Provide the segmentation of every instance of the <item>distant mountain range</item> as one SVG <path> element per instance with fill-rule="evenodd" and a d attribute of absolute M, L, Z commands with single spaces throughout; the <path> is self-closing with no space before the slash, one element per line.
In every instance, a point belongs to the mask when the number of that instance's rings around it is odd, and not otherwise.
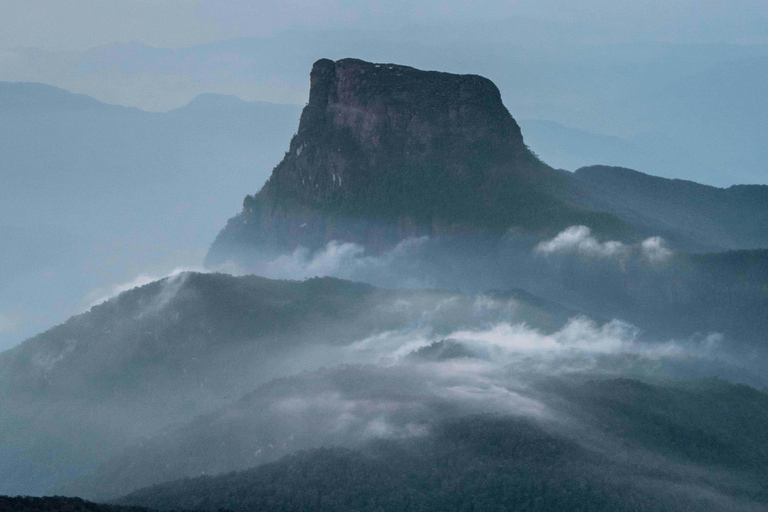
<path fill-rule="evenodd" d="M 158 48 L 131 42 L 72 52 L 31 49 L 8 49 L 0 75 L 1 80 L 40 82 L 91 95 L 104 102 L 130 105 L 152 111 L 165 111 L 185 104 L 202 92 L 238 95 L 242 99 L 304 104 L 308 90 L 306 72 L 319 57 L 344 58 L 354 49 L 354 55 L 365 60 L 397 62 L 419 68 L 478 74 L 494 80 L 517 119 L 543 119 L 577 130 L 622 139 L 644 150 L 651 161 L 632 158 L 606 159 L 577 147 L 563 155 L 566 145 L 543 144 L 531 146 L 551 165 L 572 170 L 585 165 L 603 164 L 627 167 L 660 176 L 681 178 L 719 186 L 741 183 L 766 183 L 762 140 L 766 140 L 764 90 L 768 85 L 765 61 L 768 49 L 764 44 L 644 42 L 620 43 L 604 40 L 603 35 L 578 24 L 514 18 L 444 27 L 411 26 L 396 30 L 292 30 L 265 37 L 239 38 L 185 48 Z M 530 126 L 523 126 L 528 141 L 539 142 Z M 662 159 L 657 165 L 638 165 Z"/>
<path fill-rule="evenodd" d="M 347 349 L 353 342 L 393 330 L 409 329 L 421 322 L 426 311 L 434 310 L 428 329 L 447 334 L 467 324 L 509 318 L 509 304 L 518 304 L 513 316 L 548 330 L 560 328 L 573 313 L 539 301 L 529 304 L 511 294 L 497 298 L 499 310 L 479 319 L 473 309 L 476 297 L 437 291 L 391 291 L 329 278 L 301 282 L 272 280 L 254 276 L 234 277 L 228 275 L 187 273 L 130 290 L 0 355 L 0 399 L 4 405 L 0 420 L 0 452 L 5 454 L 0 463 L 0 493 L 40 493 L 96 469 L 95 465 L 150 436 L 221 407 L 269 380 L 304 370 L 361 360 Z M 112 485 L 102 481 L 90 494 Z"/>
<path fill-rule="evenodd" d="M 618 435 L 619 442 L 605 451 L 586 449 L 561 432 L 515 417 L 473 416 L 439 422 L 427 434 L 413 438 L 373 441 L 355 451 L 328 448 L 302 452 L 246 471 L 186 479 L 144 489 L 122 498 L 117 503 L 155 507 L 162 510 L 180 507 L 242 511 L 273 508 L 284 510 L 462 510 L 468 506 L 543 511 L 579 509 L 614 511 L 687 510 L 762 510 L 766 503 L 764 474 L 758 469 L 768 463 L 767 438 L 761 426 L 768 414 L 768 396 L 747 388 L 719 383 L 701 383 L 687 387 L 651 386 L 633 380 L 586 382 L 565 393 L 596 428 L 594 442 L 599 445 L 601 435 Z M 717 471 L 732 471 L 742 477 L 717 479 Z M 726 493 L 738 494 L 740 500 L 724 498 Z M 689 492 L 674 491 L 685 487 Z"/>
<path fill-rule="evenodd" d="M 720 174 L 710 161 L 690 153 L 674 145 L 671 141 L 659 140 L 648 134 L 642 134 L 617 136 L 576 128 L 552 121 L 539 119 L 519 119 L 526 142 L 543 160 L 553 167 L 572 171 L 597 164 L 629 168 L 657 176 L 671 177 L 712 184 L 708 176 Z M 729 181 L 721 179 L 724 184 Z"/>
<path fill-rule="evenodd" d="M 412 68 L 347 59 L 339 61 L 319 60 L 312 69 L 310 98 L 288 152 L 260 192 L 245 198 L 243 211 L 220 233 L 206 260 L 211 264 L 244 258 L 257 253 L 290 250 L 302 245 L 314 251 L 332 240 L 357 243 L 377 252 L 392 247 L 405 238 L 417 236 L 502 235 L 511 228 L 551 236 L 571 225 L 588 225 L 596 234 L 626 241 L 642 236 L 663 235 L 681 249 L 705 251 L 768 247 L 768 236 L 762 228 L 768 218 L 767 186 L 739 186 L 726 191 L 697 184 L 652 177 L 635 172 L 599 168 L 585 169 L 573 174 L 555 171 L 542 162 L 525 146 L 520 128 L 501 102 L 500 94 L 492 83 L 479 77 L 419 71 Z"/>
<path fill-rule="evenodd" d="M 350 59 L 322 60 L 312 67 L 310 97 L 284 154 L 287 125 L 261 126 L 260 141 L 284 156 L 262 188 L 245 199 L 209 248 L 206 272 L 180 272 L 122 292 L 0 354 L 0 494 L 70 494 L 156 510 L 458 510 L 500 507 L 534 510 L 763 510 L 767 509 L 768 409 L 765 335 L 768 319 L 768 186 L 744 185 L 724 189 L 652 176 L 625 168 L 593 166 L 571 172 L 550 167 L 532 152 L 494 84 L 488 79 Z M 45 280 L 49 264 L 78 281 L 77 267 L 34 237 L 33 221 L 51 228 L 37 232 L 90 255 L 76 264 L 85 266 L 123 248 L 108 233 L 123 221 L 125 232 L 153 242 L 125 254 L 150 255 L 165 243 L 150 232 L 155 217 L 169 218 L 168 251 L 214 200 L 217 212 L 241 201 L 233 174 L 217 184 L 238 197 L 222 205 L 224 195 L 193 183 L 168 148 L 175 147 L 200 173 L 254 124 L 299 113 L 291 107 L 245 103 L 230 97 L 204 96 L 178 110 L 159 115 L 112 106 L 38 85 L 6 84 L 0 88 L 0 108 L 6 114 L 13 189 L 33 191 L 50 202 L 7 193 L 8 232 L 41 251 L 35 258 L 8 258 L 19 269 L 6 273 L 6 282 L 25 287 L 24 272 Z M 16 508 L 54 506 L 120 510 L 86 502 L 0 498 Z M 233 150 L 227 157 L 249 167 L 252 158 Z M 178 196 L 189 200 L 189 210 L 175 211 L 179 203 L 162 199 Z M 84 183 L 100 200 L 86 202 Z M 63 229 L 79 216 L 79 231 Z"/>
<path fill-rule="evenodd" d="M 293 134 L 300 110 L 294 106 L 244 102 L 233 97 L 202 95 L 183 108 L 160 114 L 101 103 L 91 98 L 41 84 L 4 82 L 0 84 L 0 145 L 3 185 L 0 189 L 0 233 L 4 242 L 0 263 L 0 341 L 2 349 L 88 308 L 118 285 L 135 280 L 138 275 L 163 276 L 177 266 L 197 266 L 221 223 L 230 215 L 232 202 L 239 202 L 238 184 L 251 183 L 252 188 L 260 186 L 283 153 L 281 147 Z"/>
<path fill-rule="evenodd" d="M 348 59 L 318 61 L 312 70 L 310 99 L 284 159 L 258 194 L 246 196 L 241 213 L 231 219 L 211 247 L 206 260 L 210 266 L 231 262 L 256 273 L 265 271 L 276 259 L 302 249 L 322 256 L 331 243 L 352 244 L 368 257 L 398 257 L 408 263 L 386 278 L 363 272 L 350 276 L 382 286 L 427 276 L 435 286 L 478 291 L 490 288 L 521 288 L 597 318 L 622 318 L 652 333 L 680 336 L 712 330 L 751 344 L 761 340 L 766 296 L 761 289 L 768 280 L 764 249 L 768 244 L 768 185 L 743 185 L 722 189 L 692 182 L 655 177 L 625 168 L 594 166 L 571 172 L 553 169 L 538 159 L 525 144 L 519 127 L 503 105 L 494 84 L 480 77 L 421 71 L 401 66 Z M 723 251 L 754 251 L 725 257 L 692 256 L 688 253 L 714 253 Z M 731 298 L 719 306 L 709 300 L 714 288 Z M 402 243 L 412 252 L 403 257 Z"/>
<path fill-rule="evenodd" d="M 630 169 L 600 166 L 577 169 L 572 178 L 575 185 L 590 192 L 592 204 L 596 207 L 615 214 L 627 222 L 668 238 L 676 247 L 704 251 L 767 248 L 768 241 L 768 185 L 738 185 L 723 189 L 683 180 L 673 180 L 647 175 Z"/>
<path fill-rule="evenodd" d="M 525 146 L 519 126 L 503 105 L 498 89 L 487 78 L 421 71 L 409 67 L 347 59 L 343 61 L 319 60 L 312 69 L 310 98 L 288 152 L 260 193 L 245 198 L 243 212 L 228 223 L 213 245 L 206 261 L 213 264 L 226 260 L 230 253 L 290 250 L 302 245 L 314 250 L 334 239 L 358 243 L 376 251 L 393 247 L 404 238 L 423 235 L 502 234 L 511 227 L 554 233 L 573 224 L 591 224 L 604 233 L 626 234 L 629 228 L 612 215 L 584 208 L 569 199 L 568 179 L 543 163 Z"/>

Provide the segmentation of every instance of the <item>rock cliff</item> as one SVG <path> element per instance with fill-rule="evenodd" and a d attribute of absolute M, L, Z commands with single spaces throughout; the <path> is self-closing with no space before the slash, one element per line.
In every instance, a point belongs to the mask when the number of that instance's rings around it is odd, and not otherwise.
<path fill-rule="evenodd" d="M 569 200 L 568 178 L 541 162 L 525 145 L 519 126 L 502 103 L 499 89 L 489 80 L 480 76 L 424 71 L 400 65 L 370 63 L 354 59 L 333 60 L 318 60 L 312 68 L 310 96 L 287 153 L 259 194 L 245 197 L 242 213 L 232 219 L 218 237 L 208 257 L 209 264 L 223 261 L 239 250 L 289 250 L 299 245 L 315 249 L 334 239 L 357 242 L 373 251 L 384 250 L 406 237 L 422 235 L 502 234 L 512 227 L 534 230 L 553 230 L 575 223 L 610 224 L 613 219 L 581 209 Z"/>

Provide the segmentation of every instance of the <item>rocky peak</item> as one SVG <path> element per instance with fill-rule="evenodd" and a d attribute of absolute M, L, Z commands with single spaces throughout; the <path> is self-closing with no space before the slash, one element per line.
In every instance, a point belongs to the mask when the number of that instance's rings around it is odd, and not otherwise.
<path fill-rule="evenodd" d="M 391 64 L 376 64 L 354 59 L 334 61 L 325 59 L 315 62 L 310 75 L 310 94 L 298 129 L 283 160 L 258 195 L 245 197 L 243 213 L 231 221 L 216 241 L 211 253 L 226 252 L 224 246 L 290 248 L 301 244 L 315 249 L 333 239 L 356 242 L 369 247 L 385 248 L 407 236 L 462 233 L 503 233 L 512 226 L 537 229 L 549 225 L 561 226 L 574 209 L 567 205 L 567 178 L 544 164 L 525 146 L 520 128 L 503 104 L 498 88 L 489 80 L 479 76 L 427 71 Z"/>
<path fill-rule="evenodd" d="M 310 77 L 311 85 L 309 102 L 304 112 L 298 136 L 311 135 L 318 129 L 340 129 L 349 128 L 354 139 L 366 150 L 379 150 L 383 141 L 423 147 L 445 139 L 459 139 L 464 142 L 492 139 L 507 139 L 510 144 L 522 145 L 523 141 L 519 127 L 502 103 L 500 92 L 490 80 L 476 75 L 460 75 L 422 70 L 391 64 L 374 64 L 354 59 L 346 59 L 335 62 L 325 59 L 315 62 Z"/>
<path fill-rule="evenodd" d="M 391 218 L 405 215 L 429 223 L 437 216 L 452 223 L 461 217 L 447 211 L 465 208 L 469 190 L 477 189 L 491 180 L 514 174 L 519 178 L 530 178 L 546 167 L 535 158 L 525 145 L 518 125 L 504 106 L 498 89 L 490 80 L 474 75 L 460 75 L 422 70 L 391 64 L 375 64 L 353 59 L 339 61 L 321 60 L 313 65 L 309 101 L 303 112 L 298 131 L 283 162 L 277 167 L 261 194 L 293 199 L 328 212 Z"/>

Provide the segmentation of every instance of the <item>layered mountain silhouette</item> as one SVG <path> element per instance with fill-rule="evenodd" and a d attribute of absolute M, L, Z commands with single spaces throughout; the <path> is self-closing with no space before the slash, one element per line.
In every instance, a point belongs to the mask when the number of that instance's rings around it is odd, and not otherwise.
<path fill-rule="evenodd" d="M 139 274 L 162 275 L 176 266 L 196 265 L 200 257 L 194 251 L 204 251 L 241 198 L 238 183 L 250 182 L 252 187 L 260 186 L 283 155 L 280 146 L 292 136 L 301 111 L 299 106 L 242 101 L 238 98 L 203 94 L 185 106 L 162 114 L 102 103 L 94 99 L 42 84 L 0 82 L 0 147 L 3 185 L 0 189 L 0 234 L 4 248 L 0 256 L 0 317 L 10 311 L 12 327 L 0 327 L 0 349 L 8 348 L 88 307 L 99 296 L 85 297 L 93 290 L 131 281 Z"/>
<path fill-rule="evenodd" d="M 502 236 L 510 231 L 539 237 L 550 236 L 571 225 L 586 225 L 599 235 L 626 241 L 662 234 L 681 249 L 699 251 L 758 248 L 768 244 L 763 226 L 768 214 L 765 186 L 743 186 L 724 189 L 655 177 L 616 168 L 584 168 L 575 173 L 555 170 L 541 161 L 526 145 L 519 126 L 507 110 L 495 85 L 484 77 L 425 71 L 392 64 L 376 64 L 353 59 L 334 61 L 323 59 L 313 65 L 309 100 L 284 158 L 259 193 L 245 197 L 242 212 L 230 220 L 210 249 L 206 263 L 217 264 L 230 260 L 249 266 L 258 255 L 282 253 L 302 246 L 314 251 L 332 240 L 357 243 L 372 252 L 381 252 L 410 237 Z"/>
<path fill-rule="evenodd" d="M 502 294 L 488 302 L 498 308 L 477 319 L 476 296 L 429 290 L 397 291 L 377 289 L 369 285 L 329 278 L 300 281 L 273 280 L 255 276 L 235 277 L 223 274 L 185 273 L 132 289 L 0 354 L 0 454 L 0 493 L 43 493 L 94 470 L 101 463 L 145 439 L 214 411 L 269 380 L 325 365 L 335 365 L 360 360 L 350 345 L 367 337 L 414 328 L 429 314 L 429 328 L 446 334 L 462 326 L 509 317 L 509 310 L 514 304 L 514 318 L 549 331 L 560 327 L 575 313 L 522 294 Z M 133 479 L 111 483 L 101 480 L 89 493 L 110 488 L 130 490 Z M 158 473 L 140 483 L 155 483 L 162 473 Z"/>
<path fill-rule="evenodd" d="M 578 187 L 590 193 L 590 200 L 595 207 L 611 212 L 627 222 L 663 236 L 674 242 L 677 247 L 698 250 L 758 249 L 768 247 L 768 185 L 737 185 L 724 189 L 683 180 L 672 180 L 648 175 L 626 168 L 598 166 L 579 168 L 571 177 Z"/>
<path fill-rule="evenodd" d="M 362 282 L 327 277 L 293 280 L 211 273 L 181 273 L 126 291 L 0 355 L 0 493 L 60 493 L 155 509 L 404 510 L 459 510 L 504 507 L 531 510 L 764 510 L 768 504 L 766 419 L 765 334 L 768 327 L 767 187 L 739 186 L 723 189 L 654 177 L 623 168 L 591 167 L 572 173 L 548 167 L 526 146 L 518 124 L 503 105 L 498 89 L 487 79 L 346 59 L 317 61 L 312 69 L 310 98 L 285 156 L 259 193 L 245 198 L 243 209 L 218 235 L 207 257 L 210 265 L 233 261 L 246 269 L 293 277 L 341 273 Z M 209 96 L 167 115 L 186 125 L 210 111 L 226 111 L 235 120 L 242 105 L 233 99 Z M 0 503 L 23 510 L 58 506 L 89 510 L 124 510 L 77 500 L 0 499 Z M 67 97 L 66 112 L 100 112 L 109 108 L 81 97 Z M 19 108 L 29 110 L 24 94 L 55 98 L 60 92 L 13 86 Z M 751 384 L 754 388 L 702 377 L 714 376 Z"/>
<path fill-rule="evenodd" d="M 588 223 L 603 233 L 628 233 L 628 227 L 614 216 L 585 208 L 571 198 L 568 178 L 540 161 L 525 145 L 520 128 L 504 106 L 498 89 L 490 80 L 477 76 L 423 71 L 399 65 L 375 64 L 353 59 L 333 61 L 323 59 L 313 65 L 309 101 L 302 114 L 299 127 L 284 158 L 260 192 L 245 198 L 243 210 L 219 235 L 208 256 L 209 263 L 221 262 L 237 250 L 286 250 L 302 245 L 314 250 L 335 239 L 361 244 L 375 251 L 390 248 L 403 238 L 424 235 L 490 234 L 502 235 L 512 227 L 553 233 L 574 223 Z"/>
<path fill-rule="evenodd" d="M 531 418 L 491 414 L 433 419 L 421 435 L 405 437 L 389 436 L 359 444 L 355 449 L 324 448 L 300 452 L 248 470 L 180 480 L 142 489 L 118 500 L 120 504 L 147 506 L 163 510 L 182 508 L 246 510 L 272 509 L 291 510 L 461 510 L 481 507 L 546 511 L 578 509 L 599 510 L 763 510 L 766 504 L 765 479 L 759 468 L 768 462 L 767 437 L 761 426 L 768 416 L 768 394 L 714 380 L 678 385 L 650 385 L 635 380 L 619 379 L 581 383 L 563 382 L 549 384 L 549 390 L 568 398 L 575 416 L 570 421 L 582 421 L 593 430 L 590 442 L 572 437 L 574 433 Z M 207 422 L 209 426 L 219 422 L 240 423 L 237 430 L 260 424 L 255 403 L 247 421 L 239 415 L 221 413 Z M 190 438 L 186 453 L 206 451 L 199 437 L 195 446 Z M 208 443 L 234 437 L 226 426 Z M 235 460 L 249 453 L 248 448 L 232 449 Z M 726 472 L 740 475 L 739 479 L 721 479 Z M 359 369 L 356 383 L 363 383 L 365 372 Z M 144 459 L 147 468 L 159 466 L 150 459 Z M 182 458 L 163 452 L 171 461 Z M 130 460 L 123 460 L 123 468 L 131 468 Z M 254 431 L 250 441 L 257 443 L 258 434 Z"/>

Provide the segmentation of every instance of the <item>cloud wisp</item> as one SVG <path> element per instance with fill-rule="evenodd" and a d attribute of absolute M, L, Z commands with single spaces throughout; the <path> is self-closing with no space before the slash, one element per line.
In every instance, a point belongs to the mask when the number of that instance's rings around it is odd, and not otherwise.
<path fill-rule="evenodd" d="M 379 255 L 371 255 L 366 252 L 365 248 L 355 243 L 332 240 L 319 250 L 312 251 L 302 245 L 291 252 L 266 261 L 261 261 L 249 268 L 248 272 L 271 278 L 300 280 L 309 278 L 330 276 L 345 279 L 368 282 L 380 286 L 408 288 L 420 288 L 429 287 L 433 284 L 423 277 L 417 277 L 420 273 L 414 269 L 420 265 L 419 255 L 429 241 L 427 237 L 405 239 L 391 249 Z M 214 270 L 243 275 L 246 271 L 231 262 L 224 265 L 214 267 Z"/>
<path fill-rule="evenodd" d="M 605 259 L 610 258 L 625 260 L 634 255 L 638 255 L 645 260 L 655 264 L 665 263 L 674 253 L 667 248 L 665 239 L 658 236 L 650 237 L 637 244 L 630 245 L 617 241 L 609 241 L 601 242 L 593 235 L 591 229 L 582 225 L 569 227 L 551 239 L 540 243 L 535 247 L 535 252 L 541 255 L 576 254 L 585 258 Z"/>
<path fill-rule="evenodd" d="M 88 304 L 88 309 L 105 302 L 117 296 L 126 291 L 149 284 L 153 282 L 169 278 L 174 281 L 179 277 L 189 272 L 206 273 L 211 271 L 201 267 L 177 267 L 169 273 L 165 275 L 154 276 L 147 274 L 141 274 L 129 281 L 108 287 L 95 289 L 88 293 L 85 300 Z"/>

